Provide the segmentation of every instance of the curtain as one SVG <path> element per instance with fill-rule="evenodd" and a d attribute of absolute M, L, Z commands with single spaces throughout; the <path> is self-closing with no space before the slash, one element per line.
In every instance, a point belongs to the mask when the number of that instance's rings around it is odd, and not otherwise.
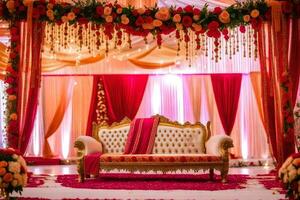
<path fill-rule="evenodd" d="M 102 76 L 105 93 L 106 102 L 108 113 L 109 122 L 110 124 L 117 121 L 121 121 L 124 117 L 128 117 L 133 120 L 140 106 L 144 93 L 146 84 L 148 79 L 148 75 L 105 75 Z"/>
<path fill-rule="evenodd" d="M 242 76 L 241 74 L 212 74 L 211 79 L 213 87 L 214 95 L 218 109 L 221 121 L 226 134 L 230 136 L 235 120 L 237 109 L 240 93 L 241 82 Z"/>
<path fill-rule="evenodd" d="M 299 45 L 298 26 L 292 21 L 291 23 L 286 15 L 282 15 L 282 6 L 286 2 L 278 2 L 271 4 L 273 17 L 272 23 L 268 23 L 262 24 L 261 28 L 258 31 L 258 42 L 260 63 L 262 78 L 262 94 L 264 118 L 266 123 L 266 130 L 272 146 L 272 151 L 279 167 L 289 155 L 295 151 L 295 141 L 293 128 L 289 128 L 289 131 L 283 132 L 286 126 L 285 121 L 288 116 L 293 117 L 292 108 L 288 111 L 285 110 L 285 106 L 287 102 L 292 105 L 296 95 L 296 90 L 299 78 L 299 62 L 297 57 Z M 281 83 L 285 78 L 292 83 L 287 86 L 287 93 L 282 87 Z"/>
<path fill-rule="evenodd" d="M 295 18 L 290 19 L 290 30 L 291 28 L 290 35 L 290 45 L 291 45 L 289 53 L 289 67 L 291 76 L 292 88 L 292 105 L 295 105 L 297 97 L 298 88 L 299 86 L 300 66 L 300 19 L 295 17 Z"/>

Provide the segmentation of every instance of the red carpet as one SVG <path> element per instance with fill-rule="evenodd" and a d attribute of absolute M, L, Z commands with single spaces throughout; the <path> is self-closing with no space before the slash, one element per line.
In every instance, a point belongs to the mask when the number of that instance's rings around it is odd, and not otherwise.
<path fill-rule="evenodd" d="M 220 182 L 220 176 L 216 176 L 214 181 L 209 181 L 208 175 L 164 175 L 163 178 L 157 178 L 157 175 L 149 177 L 149 174 L 147 177 L 138 175 L 130 175 L 130 177 L 122 175 L 118 175 L 113 178 L 107 178 L 108 174 L 104 177 L 93 179 L 88 179 L 83 183 L 78 183 L 78 175 L 61 175 L 57 177 L 57 182 L 62 184 L 62 186 L 74 188 L 104 189 L 113 189 L 136 190 L 208 190 L 213 191 L 218 190 L 239 189 L 246 188 L 242 185 L 246 184 L 248 176 L 246 175 L 228 175 L 228 183 L 224 184 Z M 124 176 L 121 178 L 119 177 Z"/>

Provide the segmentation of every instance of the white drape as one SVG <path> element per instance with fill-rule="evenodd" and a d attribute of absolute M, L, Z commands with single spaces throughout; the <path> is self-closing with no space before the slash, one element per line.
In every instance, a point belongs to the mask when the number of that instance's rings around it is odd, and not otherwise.
<path fill-rule="evenodd" d="M 145 91 L 145 94 L 136 117 L 148 117 L 155 114 L 161 114 L 171 119 L 181 122 L 186 121 L 195 122 L 198 118 L 203 124 L 210 120 L 212 123 L 212 134 L 225 134 L 224 130 L 221 123 L 214 97 L 211 81 L 209 75 L 150 75 Z M 265 132 L 260 119 L 254 94 L 252 89 L 251 82 L 249 75 L 243 75 L 240 98 L 235 123 L 231 135 L 234 141 L 234 147 L 232 152 L 235 156 L 245 158 L 243 159 L 258 158 L 265 158 L 269 157 L 268 145 Z M 191 99 L 196 98 L 194 97 L 202 99 L 195 104 L 195 102 L 191 103 Z M 192 107 L 198 105 L 200 107 Z"/>

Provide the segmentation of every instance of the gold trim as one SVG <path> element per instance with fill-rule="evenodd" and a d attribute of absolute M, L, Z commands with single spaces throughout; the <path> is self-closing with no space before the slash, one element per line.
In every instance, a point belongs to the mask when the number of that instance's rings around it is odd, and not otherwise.
<path fill-rule="evenodd" d="M 77 165 L 77 169 L 79 176 L 79 180 L 80 182 L 84 182 L 85 177 L 84 170 L 84 160 L 85 150 L 85 146 L 83 142 L 81 141 L 75 141 L 74 146 L 74 148 L 77 148 L 77 158 L 78 156 Z"/>

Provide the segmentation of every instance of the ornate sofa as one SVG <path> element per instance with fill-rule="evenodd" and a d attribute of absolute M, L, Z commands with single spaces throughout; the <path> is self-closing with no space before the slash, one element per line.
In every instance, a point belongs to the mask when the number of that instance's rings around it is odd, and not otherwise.
<path fill-rule="evenodd" d="M 119 123 L 115 123 L 110 126 L 106 125 L 96 125 L 93 129 L 94 137 L 85 136 L 81 136 L 76 139 L 74 147 L 77 148 L 78 164 L 78 171 L 80 176 L 80 180 L 84 181 L 85 176 L 83 166 L 83 156 L 97 152 L 101 152 L 100 161 L 100 165 L 101 171 L 122 170 L 133 172 L 137 171 L 142 172 L 152 171 L 157 172 L 165 172 L 181 170 L 192 170 L 197 171 L 201 169 L 205 170 L 209 169 L 210 178 L 213 178 L 214 169 L 221 171 L 222 182 L 226 182 L 229 166 L 229 156 L 228 149 L 234 146 L 232 140 L 229 136 L 221 135 L 211 136 L 210 127 L 210 122 L 205 126 L 200 123 L 191 124 L 188 122 L 181 124 L 177 122 L 173 122 L 159 115 L 160 119 L 155 138 L 154 146 L 151 154 L 123 154 L 127 136 L 130 126 L 130 120 L 126 118 Z"/>

